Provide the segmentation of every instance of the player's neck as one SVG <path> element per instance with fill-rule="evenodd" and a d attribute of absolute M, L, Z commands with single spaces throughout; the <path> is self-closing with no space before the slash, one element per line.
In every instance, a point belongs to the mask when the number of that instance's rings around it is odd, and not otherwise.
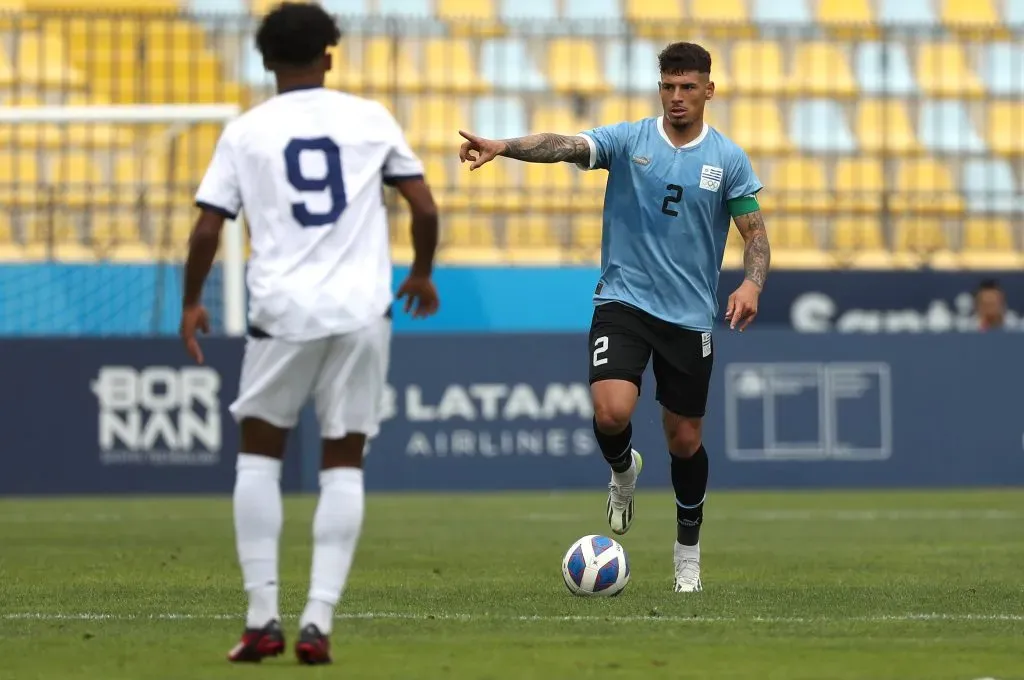
<path fill-rule="evenodd" d="M 277 93 L 281 94 L 293 91 L 320 88 L 325 86 L 323 74 L 312 74 L 307 76 L 300 76 L 298 75 L 286 77 L 278 76 L 277 81 Z"/>
<path fill-rule="evenodd" d="M 667 118 L 663 116 L 661 122 L 663 130 L 669 141 L 677 148 L 684 146 L 694 141 L 702 134 L 704 126 L 703 118 L 694 121 L 683 127 L 677 127 L 669 124 Z"/>

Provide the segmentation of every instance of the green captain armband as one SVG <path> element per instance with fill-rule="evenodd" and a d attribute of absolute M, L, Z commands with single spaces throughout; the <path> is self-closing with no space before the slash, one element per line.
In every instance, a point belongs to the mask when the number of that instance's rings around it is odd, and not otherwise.
<path fill-rule="evenodd" d="M 739 217 L 759 210 L 759 205 L 755 195 L 749 195 L 741 197 L 735 198 L 727 201 L 727 207 L 730 214 L 733 218 Z"/>

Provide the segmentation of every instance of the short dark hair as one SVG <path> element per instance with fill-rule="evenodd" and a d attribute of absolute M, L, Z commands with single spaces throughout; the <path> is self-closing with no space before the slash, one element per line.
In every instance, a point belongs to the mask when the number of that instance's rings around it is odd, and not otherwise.
<path fill-rule="evenodd" d="M 328 48 L 338 44 L 341 33 L 334 19 L 318 4 L 285 2 L 275 7 L 263 20 L 256 35 L 256 45 L 268 66 L 300 67 L 309 65 L 325 54 Z"/>
<path fill-rule="evenodd" d="M 1002 291 L 999 281 L 993 278 L 987 278 L 980 281 L 975 291 L 975 296 L 986 290 Z"/>
<path fill-rule="evenodd" d="M 710 74 L 712 62 L 710 53 L 704 48 L 698 44 L 685 42 L 677 42 L 669 45 L 659 54 L 659 67 L 661 73 L 674 74 L 680 74 L 685 72 L 694 71 L 704 74 Z"/>

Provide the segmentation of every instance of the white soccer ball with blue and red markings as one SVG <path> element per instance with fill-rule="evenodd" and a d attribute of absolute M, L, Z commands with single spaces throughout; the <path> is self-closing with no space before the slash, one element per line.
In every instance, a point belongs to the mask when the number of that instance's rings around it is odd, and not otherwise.
<path fill-rule="evenodd" d="M 574 595 L 585 596 L 614 596 L 620 594 L 629 582 L 630 576 L 630 568 L 627 554 L 622 545 L 609 537 L 598 535 L 588 535 L 578 539 L 569 549 L 562 560 L 562 571 L 565 584 Z"/>

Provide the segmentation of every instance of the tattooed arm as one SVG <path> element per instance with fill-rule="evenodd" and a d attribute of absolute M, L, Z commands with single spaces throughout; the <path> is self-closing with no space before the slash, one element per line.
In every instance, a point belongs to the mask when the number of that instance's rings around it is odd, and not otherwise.
<path fill-rule="evenodd" d="M 459 132 L 466 141 L 460 146 L 460 161 L 471 162 L 470 170 L 474 170 L 498 156 L 502 156 L 526 162 L 541 163 L 567 162 L 589 164 L 591 153 L 591 147 L 583 137 L 544 133 L 503 140 L 493 140 L 482 138 L 464 131 Z"/>
<path fill-rule="evenodd" d="M 736 226 L 744 240 L 744 263 L 745 279 L 754 283 L 759 289 L 763 289 L 770 265 L 770 247 L 762 213 L 758 210 L 735 218 Z"/>
<path fill-rule="evenodd" d="M 570 136 L 548 133 L 542 133 L 512 139 L 502 140 L 506 147 L 498 154 L 506 157 L 527 162 L 542 163 L 566 162 L 573 163 L 588 163 L 590 158 L 590 147 L 584 138 L 577 136 Z"/>

